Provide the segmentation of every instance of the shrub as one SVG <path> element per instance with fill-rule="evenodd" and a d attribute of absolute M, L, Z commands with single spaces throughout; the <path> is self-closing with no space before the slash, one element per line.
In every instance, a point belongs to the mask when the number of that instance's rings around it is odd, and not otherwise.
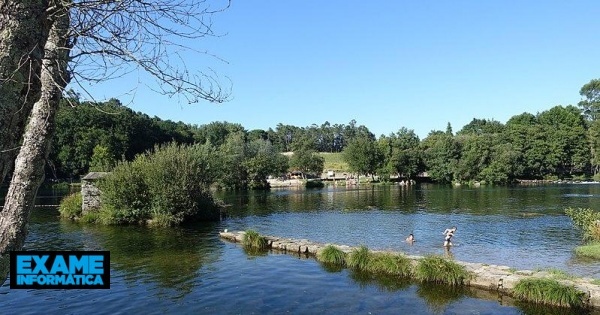
<path fill-rule="evenodd" d="M 317 259 L 323 263 L 336 265 L 345 266 L 346 264 L 346 253 L 345 253 L 334 245 L 328 245 L 317 253 Z"/>
<path fill-rule="evenodd" d="M 596 240 L 600 241 L 600 212 L 587 208 L 567 208 L 565 212 L 572 220 L 574 224 L 584 232 L 584 240 Z"/>
<path fill-rule="evenodd" d="M 556 306 L 582 308 L 584 305 L 583 298 L 585 297 L 585 293 L 578 290 L 571 286 L 564 285 L 555 280 L 538 278 L 521 279 L 513 289 L 513 294 L 516 298 L 540 304 L 554 305 Z"/>
<path fill-rule="evenodd" d="M 172 143 L 167 145 L 155 147 L 155 152 L 137 156 L 132 162 L 123 162 L 117 165 L 111 174 L 99 181 L 99 187 L 102 192 L 102 223 L 115 224 L 144 224 L 149 223 L 153 225 L 164 226 L 178 225 L 187 220 L 219 220 L 220 210 L 209 190 L 209 186 L 214 180 L 215 176 L 214 172 L 215 166 L 211 167 L 211 147 L 207 145 L 182 146 Z"/>
<path fill-rule="evenodd" d="M 439 256 L 432 255 L 420 259 L 415 269 L 415 275 L 416 279 L 423 282 L 446 283 L 454 286 L 463 284 L 464 280 L 470 279 L 470 275 L 465 267 Z"/>
<path fill-rule="evenodd" d="M 349 255 L 347 261 L 347 265 L 352 268 L 359 270 L 366 270 L 369 265 L 369 261 L 370 257 L 369 251 L 367 247 L 363 245 L 358 248 L 353 250 Z"/>
<path fill-rule="evenodd" d="M 61 201 L 59 205 L 59 212 L 61 217 L 73 220 L 81 216 L 82 210 L 82 196 L 80 192 L 77 192 L 64 197 Z"/>
<path fill-rule="evenodd" d="M 242 242 L 244 247 L 249 248 L 262 249 L 266 249 L 268 245 L 266 238 L 262 236 L 257 232 L 253 230 L 247 230 L 244 235 L 243 240 Z"/>

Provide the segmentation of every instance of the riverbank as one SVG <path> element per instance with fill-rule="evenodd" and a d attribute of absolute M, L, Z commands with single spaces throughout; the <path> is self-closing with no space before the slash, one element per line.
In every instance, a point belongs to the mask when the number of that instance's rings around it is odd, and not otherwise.
<path fill-rule="evenodd" d="M 566 279 L 556 279 L 556 277 L 552 272 L 545 270 L 536 271 L 532 270 L 517 270 L 512 267 L 487 264 L 465 262 L 452 260 L 463 267 L 473 276 L 466 280 L 464 285 L 483 289 L 509 295 L 513 295 L 513 290 L 520 281 L 530 279 L 547 279 L 556 280 L 563 285 L 574 288 L 579 291 L 584 293 L 585 297 L 583 303 L 588 306 L 594 308 L 600 308 L 600 286 L 597 279 L 587 278 L 566 277 Z M 325 248 L 328 244 L 315 243 L 304 239 L 299 240 L 295 239 L 290 239 L 273 236 L 264 236 L 267 240 L 267 247 L 273 249 L 296 255 L 301 254 L 312 257 L 316 256 L 318 252 Z M 239 243 L 243 241 L 245 231 L 226 232 L 219 232 L 220 237 L 226 240 Z M 349 253 L 358 248 L 345 245 L 336 245 L 337 248 L 346 253 Z M 406 255 L 415 265 L 424 256 L 416 256 Z"/>

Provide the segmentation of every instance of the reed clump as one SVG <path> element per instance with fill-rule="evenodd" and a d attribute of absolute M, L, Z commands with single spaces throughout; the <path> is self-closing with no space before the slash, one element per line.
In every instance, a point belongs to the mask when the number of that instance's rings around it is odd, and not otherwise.
<path fill-rule="evenodd" d="M 521 279 L 513 289 L 512 293 L 515 298 L 535 303 L 563 307 L 584 308 L 585 304 L 584 303 L 585 293 L 576 289 L 572 286 L 564 285 L 553 279 L 535 278 Z"/>
<path fill-rule="evenodd" d="M 580 246 L 575 248 L 575 254 L 578 256 L 582 257 L 586 257 L 600 260 L 600 242 L 595 242 L 593 243 L 588 243 L 590 244 Z"/>
<path fill-rule="evenodd" d="M 366 246 L 362 245 L 351 252 L 348 257 L 347 262 L 348 267 L 359 270 L 366 270 L 369 265 L 370 261 L 370 254 L 368 249 Z"/>
<path fill-rule="evenodd" d="M 411 260 L 404 256 L 399 254 L 385 253 L 372 253 L 369 258 L 369 264 L 367 270 L 374 273 L 391 275 L 403 277 L 409 277 L 413 274 Z"/>
<path fill-rule="evenodd" d="M 471 277 L 470 273 L 462 266 L 454 262 L 440 256 L 430 255 L 419 260 L 414 272 L 416 279 L 422 282 L 445 283 L 454 286 L 462 285 L 464 281 L 470 279 Z"/>
<path fill-rule="evenodd" d="M 253 230 L 247 230 L 244 235 L 242 243 L 244 247 L 250 248 L 261 249 L 267 249 L 268 245 L 268 241 L 265 237 L 260 235 L 257 231 Z"/>
<path fill-rule="evenodd" d="M 337 247 L 333 245 L 328 245 L 317 253 L 317 260 L 323 263 L 341 266 L 346 266 L 346 253 L 341 250 Z"/>

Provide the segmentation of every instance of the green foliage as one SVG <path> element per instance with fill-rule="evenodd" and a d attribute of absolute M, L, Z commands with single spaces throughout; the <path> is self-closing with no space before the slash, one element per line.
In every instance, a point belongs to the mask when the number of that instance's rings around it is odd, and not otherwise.
<path fill-rule="evenodd" d="M 363 245 L 358 248 L 354 249 L 349 255 L 347 259 L 347 263 L 348 267 L 359 270 L 367 270 L 370 262 L 370 256 L 371 256 L 367 247 Z"/>
<path fill-rule="evenodd" d="M 391 275 L 403 277 L 408 277 L 412 275 L 412 264 L 409 258 L 402 255 L 389 253 L 373 253 L 370 257 L 369 261 L 368 270 L 369 271 L 374 273 Z"/>
<path fill-rule="evenodd" d="M 96 172 L 110 172 L 113 168 L 116 163 L 115 158 L 112 156 L 107 147 L 100 145 L 96 145 L 93 150 L 93 153 L 91 159 L 90 166 L 89 170 Z"/>
<path fill-rule="evenodd" d="M 352 172 L 365 175 L 368 174 L 375 174 L 376 170 L 380 168 L 383 163 L 384 157 L 373 138 L 359 137 L 350 142 L 343 152 L 344 159 Z"/>
<path fill-rule="evenodd" d="M 247 230 L 244 235 L 243 240 L 242 242 L 244 247 L 248 248 L 261 249 L 266 249 L 268 245 L 268 242 L 265 237 L 261 236 L 257 231 L 253 230 Z"/>
<path fill-rule="evenodd" d="M 80 192 L 77 192 L 64 197 L 61 201 L 59 205 L 59 212 L 61 217 L 69 219 L 75 219 L 81 216 L 82 208 L 82 196 Z"/>
<path fill-rule="evenodd" d="M 174 141 L 178 143 L 194 143 L 192 131 L 195 127 L 180 122 L 164 121 L 156 117 L 152 118 L 144 114 L 135 112 L 123 105 L 115 99 L 100 103 L 92 102 L 80 102 L 76 99 L 69 99 L 70 103 L 66 100 L 62 100 L 56 116 L 56 130 L 53 137 L 49 159 L 50 168 L 53 176 L 62 178 L 67 177 L 71 178 L 86 174 L 91 166 L 105 168 L 120 159 L 132 160 L 136 155 L 151 149 L 156 145 Z M 94 149 L 99 146 L 106 150 L 98 153 L 93 162 Z"/>
<path fill-rule="evenodd" d="M 465 268 L 465 267 L 439 256 L 431 255 L 432 256 L 427 256 L 419 260 L 415 270 L 415 276 L 417 280 L 424 282 L 445 283 L 453 286 L 462 285 L 464 281 L 470 279 L 471 276 Z"/>
<path fill-rule="evenodd" d="M 600 242 L 596 242 L 581 246 L 575 248 L 575 254 L 580 257 L 585 257 L 600 260 Z"/>
<path fill-rule="evenodd" d="M 582 108 L 584 114 L 588 120 L 592 121 L 596 121 L 600 116 L 600 79 L 592 79 L 580 89 L 579 93 L 584 99 L 577 104 Z"/>
<path fill-rule="evenodd" d="M 247 182 L 249 183 L 249 188 L 254 189 L 268 189 L 269 185 L 266 179 L 270 175 L 278 176 L 285 173 L 288 168 L 288 158 L 276 151 L 274 147 L 268 141 L 262 140 L 256 140 L 248 144 L 248 157 L 244 163 L 248 176 Z"/>
<path fill-rule="evenodd" d="M 421 144 L 421 149 L 423 152 L 425 168 L 432 180 L 443 183 L 450 183 L 455 180 L 455 176 L 460 155 L 460 150 L 459 145 L 452 135 L 438 131 L 439 132 L 432 132 L 425 138 Z"/>
<path fill-rule="evenodd" d="M 299 151 L 295 151 L 291 157 L 289 163 L 291 168 L 302 171 L 304 175 L 305 174 L 312 174 L 318 176 L 323 172 L 324 164 L 324 158 L 318 154 L 314 151 L 308 150 L 301 150 Z"/>
<path fill-rule="evenodd" d="M 328 245 L 317 253 L 317 260 L 326 264 L 330 264 L 342 266 L 346 266 L 346 253 L 345 253 L 334 245 Z"/>
<path fill-rule="evenodd" d="M 600 241 L 600 212 L 587 208 L 570 208 L 565 209 L 565 212 L 572 220 L 575 226 L 581 229 L 584 233 L 584 240 Z"/>
<path fill-rule="evenodd" d="M 513 289 L 513 295 L 519 299 L 536 303 L 565 307 L 584 308 L 584 301 L 585 293 L 578 290 L 571 286 L 564 285 L 555 280 L 539 278 L 527 278 L 519 281 Z"/>
<path fill-rule="evenodd" d="M 413 131 L 406 128 L 402 128 L 396 133 L 392 134 L 388 137 L 382 136 L 378 141 L 379 150 L 383 156 L 384 160 L 379 169 L 378 175 L 386 174 L 384 176 L 392 174 L 397 174 L 407 178 L 414 178 L 419 172 L 423 171 L 423 165 L 419 148 L 420 143 L 419 138 Z"/>
<path fill-rule="evenodd" d="M 219 209 L 208 189 L 215 177 L 213 161 L 211 157 L 213 150 L 210 145 L 202 145 L 182 146 L 172 143 L 167 145 L 155 148 L 154 152 L 139 156 L 132 162 L 123 162 L 116 166 L 111 174 L 100 181 L 99 187 L 102 192 L 103 205 L 100 211 L 105 213 L 107 219 L 102 223 L 123 224 L 150 224 L 162 226 L 178 225 L 187 220 L 219 220 Z"/>

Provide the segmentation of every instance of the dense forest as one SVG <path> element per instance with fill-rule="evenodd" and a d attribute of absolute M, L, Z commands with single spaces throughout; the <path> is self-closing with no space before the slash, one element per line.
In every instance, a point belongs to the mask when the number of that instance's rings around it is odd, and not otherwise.
<path fill-rule="evenodd" d="M 576 106 L 556 106 L 537 114 L 525 113 L 517 114 L 504 123 L 492 120 L 475 118 L 455 133 L 449 123 L 444 130 L 433 130 L 422 140 L 412 131 L 401 126 L 397 132 L 377 137 L 366 127 L 353 120 L 347 124 L 324 124 L 301 127 L 281 124 L 267 130 L 247 130 L 240 124 L 225 122 L 213 122 L 202 126 L 166 120 L 133 111 L 114 99 L 102 103 L 80 102 L 74 97 L 63 100 L 57 115 L 57 125 L 47 165 L 47 178 L 62 179 L 76 179 L 91 170 L 108 170 L 121 160 L 132 160 L 136 155 L 152 149 L 158 144 L 173 142 L 184 144 L 200 143 L 213 146 L 221 159 L 229 159 L 231 177 L 225 186 L 237 186 L 246 179 L 248 174 L 251 158 L 256 158 L 258 152 L 342 152 L 351 171 L 362 174 L 376 174 L 384 178 L 394 174 L 410 178 L 426 171 L 432 180 L 439 182 L 453 182 L 484 181 L 492 183 L 508 183 L 518 179 L 541 179 L 590 178 L 598 173 L 600 162 L 598 155 L 600 147 L 600 80 L 592 80 L 581 88 L 582 101 Z M 277 173 L 290 167 L 287 160 L 273 166 Z M 291 168 L 302 168 L 302 162 L 291 163 Z"/>

